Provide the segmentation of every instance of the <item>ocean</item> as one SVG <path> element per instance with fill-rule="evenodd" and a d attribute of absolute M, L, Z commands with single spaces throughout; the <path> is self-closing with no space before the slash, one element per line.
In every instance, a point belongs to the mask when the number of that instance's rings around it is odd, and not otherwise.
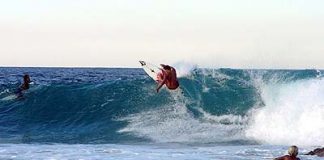
<path fill-rule="evenodd" d="M 192 68 L 178 71 L 181 88 L 172 92 L 164 88 L 156 94 L 156 83 L 139 68 L 0 68 L 0 159 L 99 159 L 154 159 L 161 160 L 178 159 L 255 160 L 270 159 L 286 154 L 289 145 L 298 145 L 300 158 L 310 160 L 321 158 L 303 155 L 317 147 L 324 146 L 324 81 L 321 70 L 281 70 L 235 69 L 224 68 L 218 69 Z M 23 74 L 29 74 L 32 81 L 30 89 L 25 92 L 22 98 L 15 98 L 14 93 L 22 82 Z"/>

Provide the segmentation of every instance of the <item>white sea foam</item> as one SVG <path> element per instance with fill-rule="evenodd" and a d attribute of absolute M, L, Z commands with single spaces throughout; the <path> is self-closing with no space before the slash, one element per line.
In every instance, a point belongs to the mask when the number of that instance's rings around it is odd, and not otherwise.
<path fill-rule="evenodd" d="M 312 79 L 310 80 L 301 80 L 292 82 L 278 83 L 279 82 L 264 84 L 259 84 L 260 92 L 265 105 L 265 106 L 257 109 L 251 112 L 251 118 L 252 120 L 246 132 L 247 137 L 257 140 L 264 143 L 288 145 L 292 144 L 301 145 L 324 145 L 324 140 L 323 136 L 324 130 L 324 79 Z"/>
<path fill-rule="evenodd" d="M 199 118 L 195 118 L 190 110 L 186 108 L 187 99 L 182 96 L 181 91 L 179 91 L 172 94 L 177 103 L 159 108 L 135 114 L 119 119 L 123 121 L 128 121 L 129 125 L 118 131 L 122 133 L 133 133 L 135 136 L 148 138 L 156 142 L 163 143 L 167 142 L 200 143 L 228 142 L 231 141 L 242 140 L 242 136 L 241 132 L 245 118 L 235 115 L 216 116 L 206 113 L 202 109 L 198 110 L 203 116 Z"/>
<path fill-rule="evenodd" d="M 178 77 L 182 77 L 190 75 L 192 70 L 198 67 L 197 66 L 197 65 L 191 63 L 185 62 L 179 62 L 174 64 L 173 63 L 173 67 L 175 67 L 177 71 L 177 75 Z"/>

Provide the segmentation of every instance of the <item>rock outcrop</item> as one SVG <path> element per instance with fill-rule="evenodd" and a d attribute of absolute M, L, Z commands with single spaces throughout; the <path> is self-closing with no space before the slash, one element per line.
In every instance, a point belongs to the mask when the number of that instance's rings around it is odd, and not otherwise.
<path fill-rule="evenodd" d="M 305 155 L 316 155 L 320 157 L 324 157 L 324 148 L 316 148 L 315 150 L 311 151 Z"/>

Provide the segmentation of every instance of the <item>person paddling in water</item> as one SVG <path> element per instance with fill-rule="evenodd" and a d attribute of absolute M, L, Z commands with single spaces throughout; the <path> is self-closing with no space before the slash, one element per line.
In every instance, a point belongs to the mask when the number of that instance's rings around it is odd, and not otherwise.
<path fill-rule="evenodd" d="M 168 65 L 161 64 L 162 69 L 160 70 L 162 71 L 157 74 L 157 79 L 158 85 L 156 91 L 159 92 L 159 91 L 164 84 L 166 85 L 168 89 L 173 90 L 177 89 L 179 87 L 179 83 L 177 77 L 175 68 L 172 67 Z"/>
<path fill-rule="evenodd" d="M 301 160 L 297 157 L 298 153 L 298 147 L 296 146 L 290 146 L 288 149 L 288 155 L 287 155 L 273 159 L 274 160 Z"/>
<path fill-rule="evenodd" d="M 22 91 L 27 90 L 29 89 L 30 83 L 31 82 L 30 78 L 28 74 L 25 74 L 23 77 L 23 84 L 19 87 L 15 93 L 18 97 L 22 97 L 23 96 Z"/>

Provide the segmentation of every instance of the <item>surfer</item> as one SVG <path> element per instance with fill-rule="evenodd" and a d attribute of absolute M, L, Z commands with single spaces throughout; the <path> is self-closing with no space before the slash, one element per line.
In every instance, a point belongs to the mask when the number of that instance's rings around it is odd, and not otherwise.
<path fill-rule="evenodd" d="M 301 160 L 297 157 L 298 153 L 298 147 L 296 146 L 290 146 L 288 149 L 288 154 L 290 155 L 287 155 L 273 159 L 276 160 Z"/>
<path fill-rule="evenodd" d="M 168 65 L 161 64 L 162 67 L 161 72 L 160 71 L 157 75 L 157 77 L 158 86 L 156 90 L 158 93 L 160 89 L 164 84 L 166 85 L 168 89 L 173 90 L 177 89 L 179 87 L 179 83 L 177 77 L 175 68 L 172 67 Z"/>
<path fill-rule="evenodd" d="M 30 81 L 31 83 L 30 76 L 27 74 L 26 73 L 23 77 L 23 84 L 19 87 L 15 93 L 18 97 L 22 97 L 22 91 L 27 90 L 29 89 Z"/>

